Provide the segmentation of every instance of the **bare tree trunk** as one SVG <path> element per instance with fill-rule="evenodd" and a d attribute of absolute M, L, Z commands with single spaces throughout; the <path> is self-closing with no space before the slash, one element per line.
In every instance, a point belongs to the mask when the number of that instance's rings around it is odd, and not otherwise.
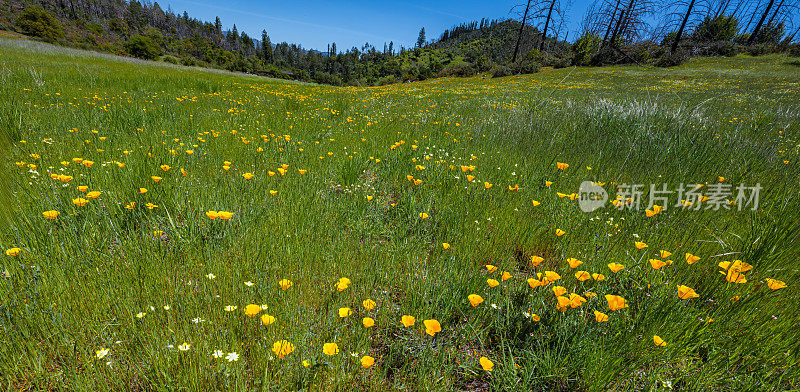
<path fill-rule="evenodd" d="M 522 19 L 520 28 L 515 46 L 513 55 L 512 59 L 512 63 L 516 62 L 516 60 L 524 29 L 531 1 L 532 0 L 528 0 L 526 6 L 523 18 Z"/>
<path fill-rule="evenodd" d="M 775 17 L 777 16 L 781 9 L 785 1 L 786 0 L 781 0 L 781 2 L 776 6 L 774 11 L 772 14 L 772 15 L 767 23 L 767 26 L 770 26 L 772 23 Z"/>
<path fill-rule="evenodd" d="M 754 29 L 753 33 L 752 33 L 747 42 L 748 45 L 752 44 L 760 31 L 764 21 L 769 13 L 775 0 L 770 0 L 762 16 Z"/>
<path fill-rule="evenodd" d="M 621 14 L 617 24 L 611 37 L 610 41 L 613 47 L 615 40 L 619 34 L 621 34 L 624 28 L 624 24 L 626 23 L 634 4 L 635 0 L 630 0 L 628 7 L 624 9 L 622 14 Z"/>
<path fill-rule="evenodd" d="M 548 29 L 549 23 L 550 22 L 553 9 L 556 2 L 556 0 L 551 0 L 550 6 L 549 9 L 541 39 L 539 50 L 543 51 Z"/>
<path fill-rule="evenodd" d="M 614 10 L 613 14 L 612 14 L 610 19 L 604 36 L 601 45 L 601 47 L 605 45 L 606 41 L 607 41 L 616 17 L 616 14 L 619 8 L 619 5 L 621 0 L 617 0 Z"/>
<path fill-rule="evenodd" d="M 685 27 L 690 16 L 696 0 L 691 0 L 679 29 L 678 30 L 671 46 L 670 53 L 674 53 L 677 48 Z"/>

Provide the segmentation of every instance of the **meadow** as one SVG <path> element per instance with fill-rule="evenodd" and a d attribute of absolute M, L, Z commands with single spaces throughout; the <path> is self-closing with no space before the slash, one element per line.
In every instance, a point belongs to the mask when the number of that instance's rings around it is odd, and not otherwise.
<path fill-rule="evenodd" d="M 783 56 L 703 58 L 669 69 L 628 66 L 558 69 L 525 76 L 449 78 L 371 88 L 323 86 L 124 59 L 12 39 L 0 39 L 0 140 L 2 188 L 0 238 L 0 378 L 6 390 L 155 390 L 606 391 L 771 391 L 799 389 L 800 258 L 800 61 Z M 577 190 L 586 180 L 609 191 L 601 209 L 584 213 Z M 692 190 L 658 202 L 649 184 Z M 740 184 L 760 187 L 758 204 L 736 192 Z M 627 184 L 645 184 L 640 199 L 617 191 Z"/>

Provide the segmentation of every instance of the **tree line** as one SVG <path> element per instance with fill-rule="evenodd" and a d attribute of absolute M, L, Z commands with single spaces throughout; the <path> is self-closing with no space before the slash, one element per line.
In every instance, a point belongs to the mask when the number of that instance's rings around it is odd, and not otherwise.
<path fill-rule="evenodd" d="M 430 41 L 423 26 L 414 46 L 408 48 L 389 42 L 379 48 L 370 43 L 341 50 L 332 41 L 324 51 L 308 50 L 299 45 L 285 42 L 273 43 L 266 28 L 255 38 L 235 26 L 225 30 L 219 17 L 212 22 L 191 18 L 187 12 L 177 13 L 170 8 L 164 9 L 156 2 L 129 0 L 0 0 L 0 29 L 16 31 L 53 43 L 155 60 L 336 85 L 376 85 L 425 79 L 440 76 L 466 76 L 485 71 L 497 76 L 535 72 L 542 66 L 598 65 L 622 63 L 648 63 L 667 66 L 677 64 L 692 56 L 732 55 L 744 50 L 754 55 L 785 50 L 796 55 L 800 23 L 796 22 L 800 0 L 676 0 L 667 4 L 653 0 L 595 0 L 583 17 L 574 42 L 570 43 L 567 27 L 568 0 L 528 0 L 511 9 L 512 18 L 465 23 L 446 30 Z"/>

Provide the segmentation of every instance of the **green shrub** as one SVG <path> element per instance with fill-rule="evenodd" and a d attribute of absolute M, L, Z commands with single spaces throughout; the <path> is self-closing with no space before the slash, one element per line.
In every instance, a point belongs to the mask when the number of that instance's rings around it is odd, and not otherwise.
<path fill-rule="evenodd" d="M 86 26 L 86 30 L 99 36 L 103 35 L 104 31 L 103 27 L 99 24 L 95 23 L 91 23 Z"/>
<path fill-rule="evenodd" d="M 513 75 L 513 72 L 511 68 L 505 65 L 499 64 L 495 64 L 490 71 L 491 75 L 493 78 L 502 77 Z"/>
<path fill-rule="evenodd" d="M 179 59 L 175 57 L 170 55 L 167 55 L 162 58 L 162 61 L 173 64 L 179 64 Z"/>
<path fill-rule="evenodd" d="M 320 84 L 336 85 L 337 86 L 342 85 L 342 79 L 338 75 L 334 75 L 326 72 L 316 72 L 313 76 L 313 81 Z"/>
<path fill-rule="evenodd" d="M 789 44 L 787 51 L 788 55 L 792 57 L 800 57 L 800 44 L 795 43 L 790 45 Z"/>
<path fill-rule="evenodd" d="M 457 62 L 455 63 L 450 63 L 439 72 L 439 76 L 448 76 L 465 77 L 475 75 L 477 70 L 469 64 L 465 62 Z"/>
<path fill-rule="evenodd" d="M 575 55 L 573 60 L 573 64 L 578 65 L 588 65 L 594 55 L 600 47 L 601 41 L 599 37 L 590 33 L 586 33 L 573 44 L 572 51 Z"/>
<path fill-rule="evenodd" d="M 192 57 L 188 56 L 190 57 L 185 57 L 181 58 L 180 63 L 185 66 L 194 66 L 198 65 L 197 60 L 193 57 Z"/>
<path fill-rule="evenodd" d="M 572 63 L 572 59 L 567 57 L 555 57 L 551 59 L 550 58 L 550 63 L 549 65 L 556 69 L 564 68 L 569 67 Z"/>
<path fill-rule="evenodd" d="M 533 61 L 521 61 L 511 65 L 511 69 L 514 74 L 529 74 L 539 72 L 541 65 L 540 63 Z"/>
<path fill-rule="evenodd" d="M 157 58 L 162 54 L 161 49 L 151 38 L 139 35 L 134 35 L 129 41 L 125 43 L 125 50 L 131 55 L 135 57 L 152 60 Z"/>
<path fill-rule="evenodd" d="M 674 52 L 670 53 L 666 53 L 655 61 L 654 65 L 658 67 L 671 67 L 679 65 L 687 61 L 689 57 L 687 52 L 679 49 Z"/>
<path fill-rule="evenodd" d="M 18 16 L 16 21 L 17 25 L 23 33 L 40 38 L 48 42 L 54 43 L 64 38 L 64 31 L 58 20 L 43 9 L 36 7 L 28 7 Z"/>
<path fill-rule="evenodd" d="M 738 21 L 735 17 L 726 15 L 721 15 L 714 18 L 707 17 L 698 25 L 693 34 L 693 40 L 704 42 L 723 41 L 730 41 L 735 37 L 738 30 Z"/>

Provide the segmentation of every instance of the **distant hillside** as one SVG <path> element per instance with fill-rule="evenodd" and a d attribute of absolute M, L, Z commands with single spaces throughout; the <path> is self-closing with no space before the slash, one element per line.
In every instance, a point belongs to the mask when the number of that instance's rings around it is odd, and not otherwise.
<path fill-rule="evenodd" d="M 326 52 L 304 49 L 298 45 L 285 42 L 272 44 L 265 29 L 259 37 L 251 37 L 235 27 L 225 31 L 218 16 L 214 22 L 195 20 L 186 11 L 179 15 L 170 9 L 163 10 L 158 3 L 118 0 L 0 0 L 0 29 L 16 32 L 49 42 L 74 47 L 167 62 L 194 65 L 336 85 L 373 85 L 418 80 L 447 75 L 464 76 L 486 71 L 508 62 L 512 55 L 520 24 L 512 20 L 475 22 L 453 27 L 432 42 L 422 39 L 420 46 L 412 49 L 394 47 L 393 43 L 384 43 L 382 51 L 371 44 L 339 51 L 332 42 Z M 511 73 L 536 72 L 542 59 L 534 50 L 542 36 L 535 28 L 526 27 L 520 45 L 520 56 L 526 60 L 507 69 Z M 550 38 L 546 43 L 552 51 L 567 46 Z"/>

